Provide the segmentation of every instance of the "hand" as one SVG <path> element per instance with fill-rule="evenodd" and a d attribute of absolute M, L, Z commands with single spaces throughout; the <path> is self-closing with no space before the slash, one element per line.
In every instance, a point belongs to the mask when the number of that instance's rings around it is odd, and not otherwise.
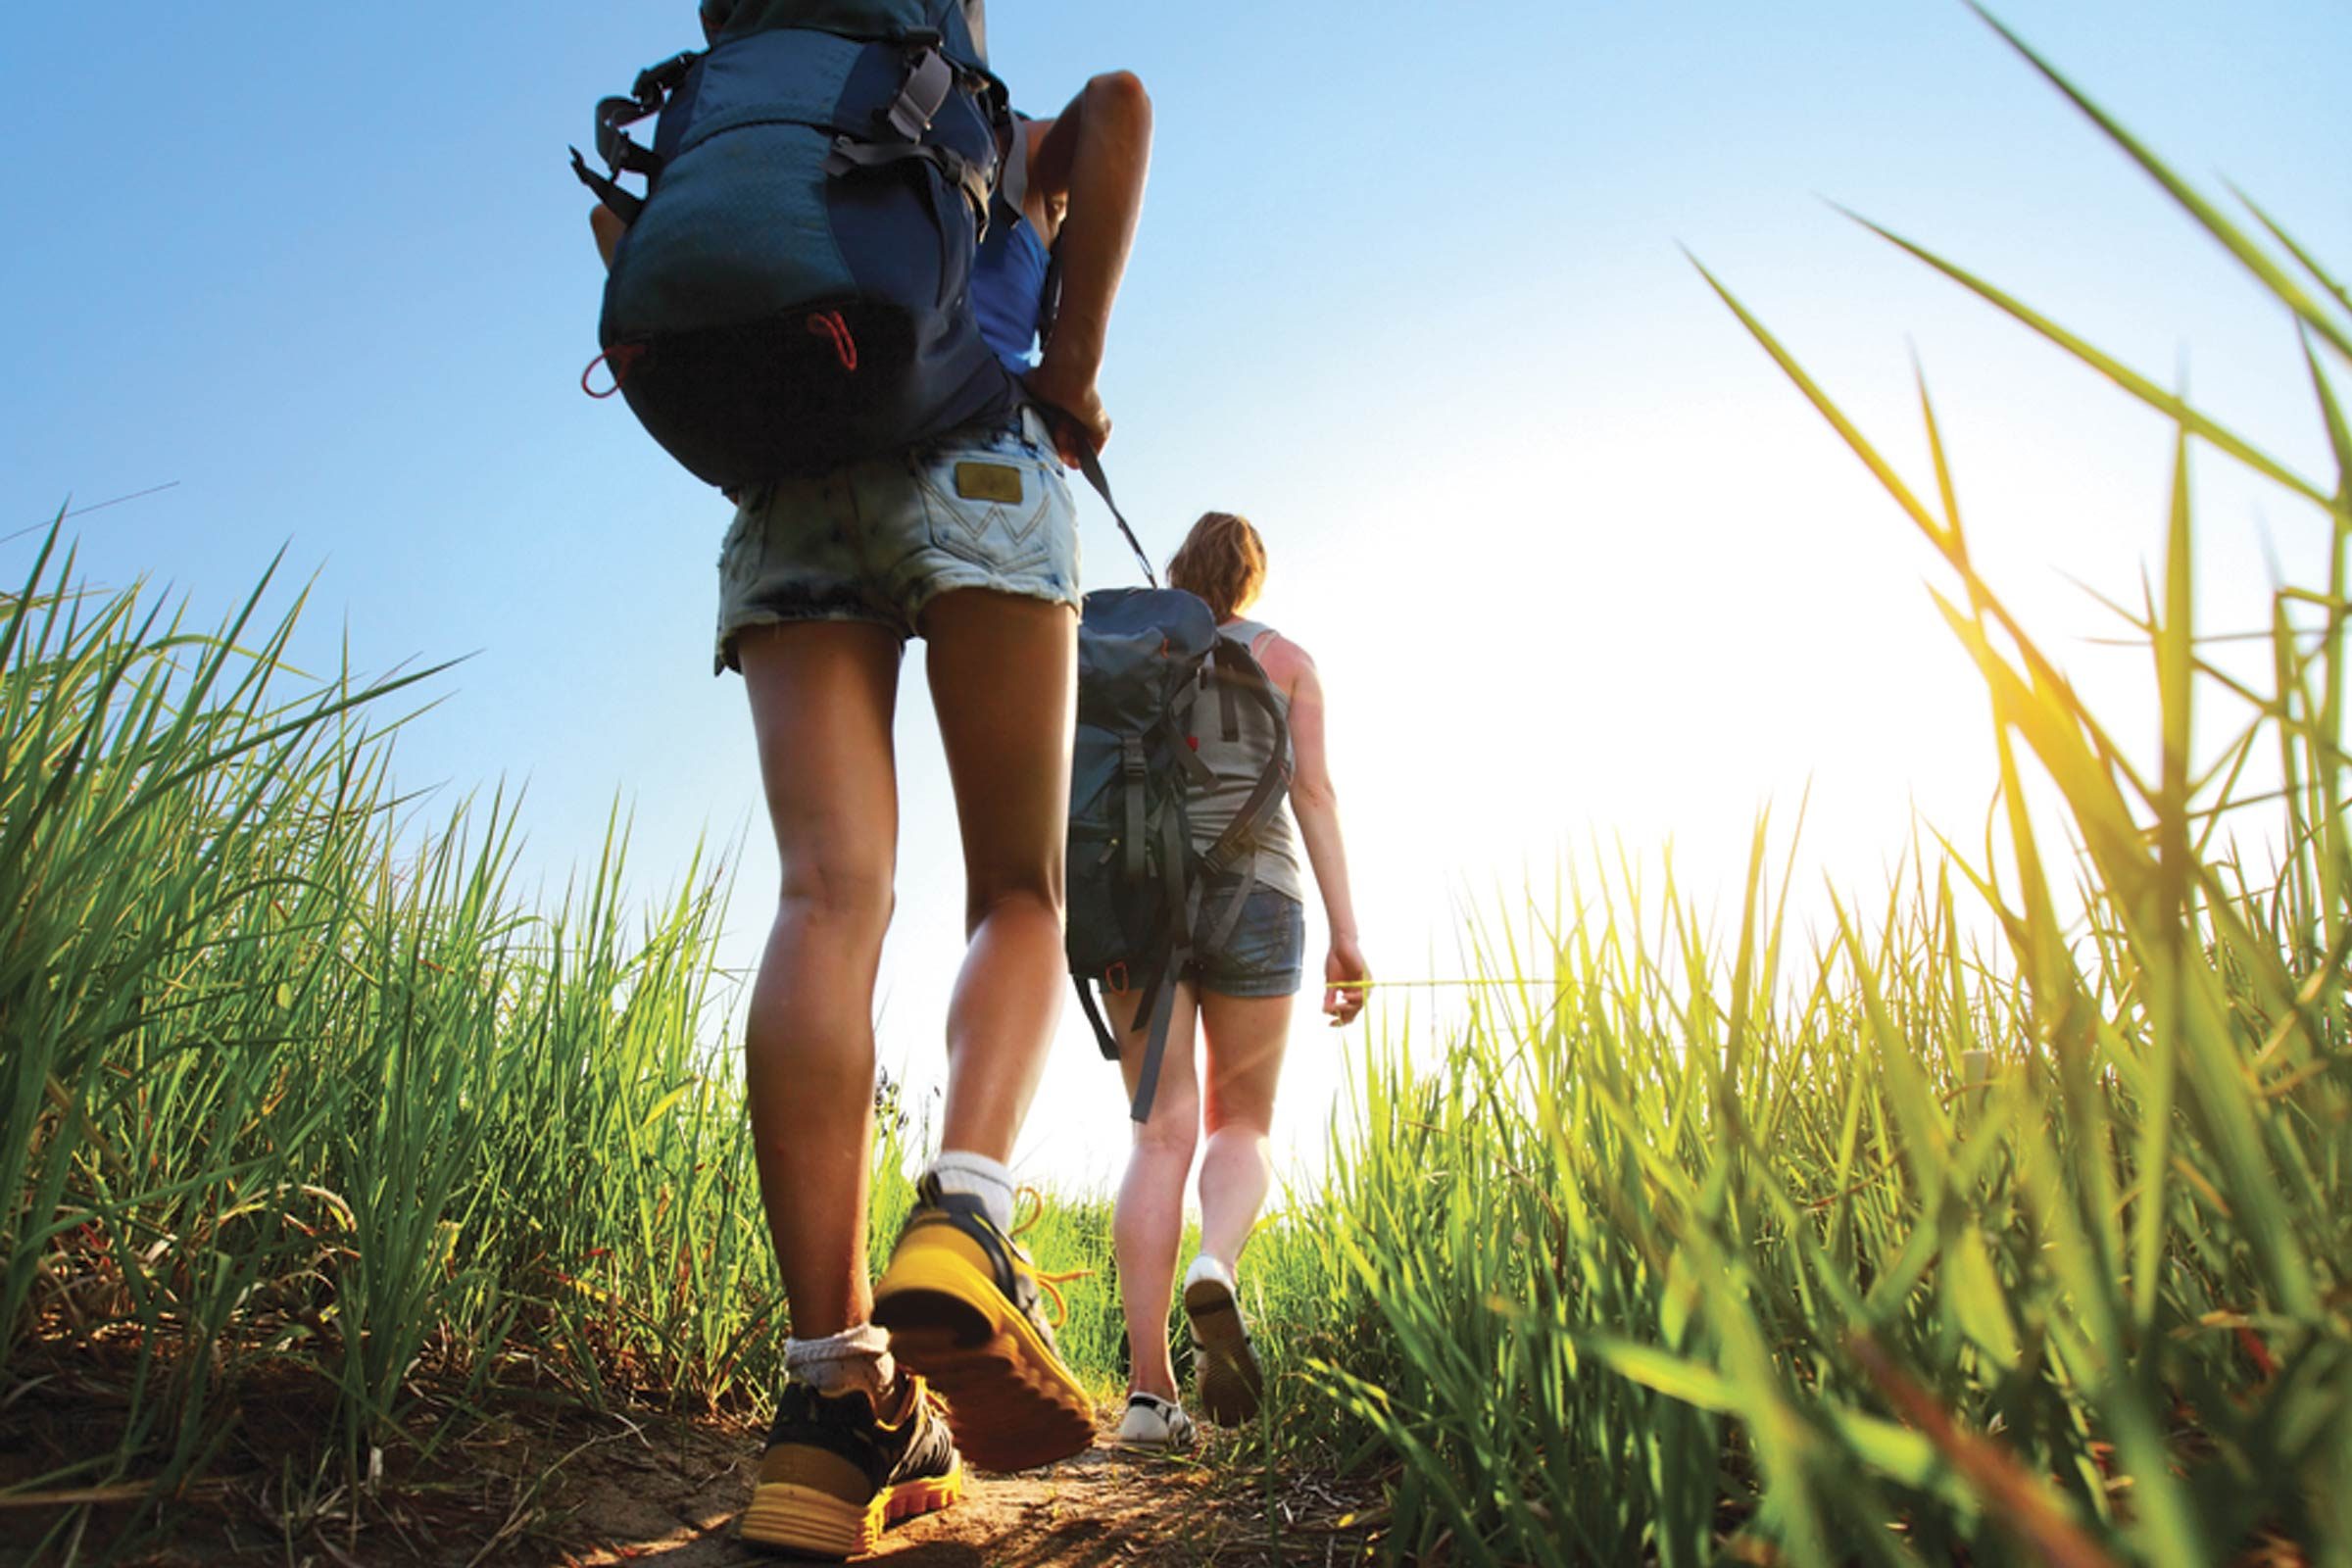
<path fill-rule="evenodd" d="M 591 228 L 598 251 L 606 268 L 609 271 L 616 249 L 628 225 L 609 208 L 599 204 L 590 210 Z"/>
<path fill-rule="evenodd" d="M 1106 445 L 1113 424 L 1101 401 L 1091 373 L 1080 376 L 1061 369 L 1051 355 L 1023 379 L 1031 395 L 1049 410 L 1049 423 L 1060 456 L 1068 467 L 1079 468 L 1086 448 L 1099 452 Z"/>
<path fill-rule="evenodd" d="M 1353 937 L 1334 935 L 1325 963 L 1326 988 L 1322 1009 L 1332 1020 L 1332 1027 L 1341 1028 L 1353 1021 L 1363 1008 L 1367 996 L 1363 983 L 1370 980 L 1370 971 Z"/>

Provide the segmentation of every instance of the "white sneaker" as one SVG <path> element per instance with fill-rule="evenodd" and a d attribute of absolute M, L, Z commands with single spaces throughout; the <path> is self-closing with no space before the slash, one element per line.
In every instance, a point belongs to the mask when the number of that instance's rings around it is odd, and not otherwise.
<path fill-rule="evenodd" d="M 1198 1353 L 1199 1396 L 1210 1418 L 1221 1425 L 1237 1425 L 1251 1419 L 1258 1410 L 1263 1385 L 1263 1370 L 1240 1310 L 1230 1270 L 1219 1260 L 1202 1253 L 1188 1270 L 1181 1298 Z"/>
<path fill-rule="evenodd" d="M 1170 1453 L 1190 1449 L 1198 1437 L 1194 1423 L 1178 1404 L 1147 1393 L 1134 1393 L 1131 1396 L 1114 1440 L 1119 1448 L 1150 1453 Z"/>

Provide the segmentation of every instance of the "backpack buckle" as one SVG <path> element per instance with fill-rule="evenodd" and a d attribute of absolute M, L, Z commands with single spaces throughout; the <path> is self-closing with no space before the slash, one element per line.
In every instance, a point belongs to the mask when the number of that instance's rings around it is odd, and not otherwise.
<path fill-rule="evenodd" d="M 684 79 L 690 70 L 702 56 L 702 52 L 688 50 L 648 68 L 640 73 L 632 86 L 632 95 L 647 115 L 657 113 L 665 106 L 667 97 Z"/>
<path fill-rule="evenodd" d="M 1140 737 L 1128 736 L 1121 739 L 1121 766 L 1122 776 L 1128 779 L 1143 779 L 1147 774 L 1146 759 L 1143 741 Z"/>
<path fill-rule="evenodd" d="M 634 99 L 609 96 L 599 102 L 596 113 L 595 141 L 598 154 L 613 173 L 632 172 L 651 175 L 660 172 L 662 162 L 648 149 L 630 138 L 622 127 L 644 118 Z"/>
<path fill-rule="evenodd" d="M 896 97 L 878 114 L 878 122 L 902 142 L 920 143 L 958 83 L 954 66 L 934 45 L 926 45 L 912 51 L 907 73 Z"/>

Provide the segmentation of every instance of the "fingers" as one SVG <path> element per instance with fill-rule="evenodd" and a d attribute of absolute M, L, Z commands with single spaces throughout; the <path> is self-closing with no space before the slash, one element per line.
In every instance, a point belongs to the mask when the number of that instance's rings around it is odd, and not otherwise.
<path fill-rule="evenodd" d="M 624 234 L 627 226 L 615 213 L 601 204 L 591 208 L 590 217 L 593 238 L 604 265 L 610 270 L 617 246 Z"/>
<path fill-rule="evenodd" d="M 1107 416 L 1088 418 L 1072 416 L 1055 422 L 1054 431 L 1056 445 L 1066 466 L 1074 469 L 1082 466 L 1088 449 L 1098 454 L 1106 446 L 1110 428 Z"/>
<path fill-rule="evenodd" d="M 1321 1010 L 1332 1019 L 1331 1027 L 1341 1028 L 1353 1021 L 1361 1012 L 1366 1001 L 1369 975 L 1360 962 L 1343 962 L 1336 959 L 1327 966 L 1327 985 Z"/>
<path fill-rule="evenodd" d="M 1100 452 L 1107 443 L 1110 422 L 1098 406 L 1090 416 L 1074 414 L 1058 408 L 1051 408 L 1049 423 L 1056 451 L 1066 467 L 1074 470 L 1082 467 L 1088 451 Z"/>

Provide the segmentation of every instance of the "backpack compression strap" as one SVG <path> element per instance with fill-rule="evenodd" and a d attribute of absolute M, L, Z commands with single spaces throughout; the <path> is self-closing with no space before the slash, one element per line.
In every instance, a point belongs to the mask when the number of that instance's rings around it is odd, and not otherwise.
<path fill-rule="evenodd" d="M 1120 1054 L 1118 1041 L 1108 1027 L 1095 1000 L 1093 989 L 1094 981 L 1088 974 L 1073 972 L 1073 979 L 1081 1004 L 1082 1010 L 1094 1032 L 1102 1054 L 1108 1060 L 1116 1062 Z"/>
<path fill-rule="evenodd" d="M 1155 1102 L 1157 1082 L 1170 1032 L 1176 992 L 1195 952 L 1188 931 L 1189 895 L 1183 869 L 1183 844 L 1173 811 L 1162 820 L 1162 851 L 1170 870 L 1165 883 L 1166 897 L 1143 950 L 1156 956 L 1137 992 L 1137 1005 L 1130 1026 L 1145 1029 L 1146 1043 L 1130 1116 L 1138 1125 L 1148 1121 Z M 1081 1006 L 1105 1059 L 1115 1062 L 1122 1058 L 1121 1044 L 1097 1005 L 1093 989 L 1099 977 L 1072 972 Z"/>
<path fill-rule="evenodd" d="M 937 34 L 924 34 L 920 40 L 910 35 L 907 74 L 895 98 L 880 114 L 881 140 L 861 141 L 845 135 L 836 138 L 824 168 L 833 176 L 890 166 L 909 158 L 932 162 L 972 206 L 978 232 L 985 233 L 995 170 L 967 160 L 950 148 L 925 141 L 937 115 L 968 74 L 936 47 Z M 589 169 L 576 148 L 570 149 L 573 173 L 625 222 L 634 222 L 646 200 L 620 187 L 617 176 L 631 172 L 646 176 L 649 195 L 664 160 L 627 135 L 624 127 L 662 112 L 703 52 L 687 51 L 641 72 L 628 94 L 601 99 L 595 111 L 595 144 L 610 172 L 601 176 Z"/>
<path fill-rule="evenodd" d="M 1138 1000 L 1137 1017 L 1150 1019 L 1136 1092 L 1131 1108 L 1131 1119 L 1138 1124 L 1147 1123 L 1155 1101 L 1157 1083 L 1170 1032 L 1175 993 L 1194 953 L 1190 932 L 1190 893 L 1184 869 L 1189 845 L 1185 843 L 1177 812 L 1165 812 L 1161 822 L 1163 881 L 1166 897 L 1159 927 L 1167 944 L 1165 958 L 1146 984 Z"/>
<path fill-rule="evenodd" d="M 925 141 L 937 115 L 961 79 L 957 67 L 936 48 L 923 47 L 911 57 L 907 77 L 883 116 L 891 136 L 874 140 L 860 140 L 845 135 L 835 139 L 823 170 L 832 176 L 888 167 L 910 158 L 930 162 L 962 191 L 973 210 L 977 233 L 986 233 L 995 172 L 967 160 L 950 148 Z"/>

